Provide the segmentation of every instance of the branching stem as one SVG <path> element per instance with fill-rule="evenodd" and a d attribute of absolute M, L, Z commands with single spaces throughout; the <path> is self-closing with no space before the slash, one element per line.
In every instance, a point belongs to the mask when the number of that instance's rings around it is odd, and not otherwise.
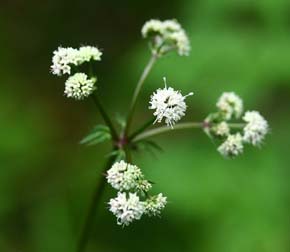
<path fill-rule="evenodd" d="M 126 125 L 124 133 L 125 136 L 128 136 L 130 129 L 133 117 L 134 111 L 135 113 L 136 103 L 138 98 L 140 94 L 141 89 L 146 79 L 155 63 L 158 58 L 158 54 L 152 53 L 152 55 L 143 72 L 138 82 L 134 92 L 130 108 L 129 113 L 127 119 Z"/>
<path fill-rule="evenodd" d="M 183 123 L 180 123 L 176 124 L 173 128 L 166 126 L 164 126 L 152 129 L 139 134 L 140 135 L 136 135 L 136 137 L 132 140 L 135 142 L 146 139 L 150 137 L 173 131 L 178 130 L 186 129 L 199 128 L 203 128 L 204 126 L 204 122 L 187 122 Z M 242 123 L 232 123 L 227 125 L 232 128 L 241 128 L 245 125 Z"/>

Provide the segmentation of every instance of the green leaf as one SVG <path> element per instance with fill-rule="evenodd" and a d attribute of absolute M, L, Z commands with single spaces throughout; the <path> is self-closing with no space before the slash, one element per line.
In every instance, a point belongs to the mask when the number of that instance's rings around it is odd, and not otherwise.
<path fill-rule="evenodd" d="M 122 149 L 117 149 L 119 150 L 115 150 L 111 152 L 106 156 L 108 157 L 115 156 L 116 158 L 116 162 L 122 160 L 124 160 L 126 156 L 125 151 Z"/>
<path fill-rule="evenodd" d="M 108 127 L 104 125 L 96 125 L 91 132 L 80 141 L 80 144 L 85 144 L 89 146 L 95 145 L 97 144 L 111 139 L 111 136 L 110 131 Z"/>

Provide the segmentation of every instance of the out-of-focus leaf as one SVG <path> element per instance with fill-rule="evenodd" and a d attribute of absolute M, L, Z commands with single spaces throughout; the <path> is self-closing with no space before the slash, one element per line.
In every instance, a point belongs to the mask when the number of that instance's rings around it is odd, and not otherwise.
<path fill-rule="evenodd" d="M 124 129 L 126 124 L 126 118 L 123 116 L 119 114 L 116 114 L 115 118 L 116 122 L 120 125 L 121 129 Z"/>
<path fill-rule="evenodd" d="M 117 149 L 119 150 L 115 150 L 111 152 L 106 156 L 108 157 L 115 156 L 116 158 L 115 160 L 117 161 L 124 160 L 126 156 L 125 151 L 121 149 Z"/>
<path fill-rule="evenodd" d="M 155 142 L 151 140 L 143 140 L 136 143 L 135 142 L 135 147 L 136 151 L 146 151 L 150 153 L 151 154 L 156 157 L 156 151 L 161 152 L 163 152 L 163 149 Z"/>
<path fill-rule="evenodd" d="M 111 136 L 110 131 L 108 127 L 104 125 L 97 125 L 89 134 L 80 141 L 80 144 L 85 144 L 89 146 L 95 145 L 100 143 L 111 139 Z"/>

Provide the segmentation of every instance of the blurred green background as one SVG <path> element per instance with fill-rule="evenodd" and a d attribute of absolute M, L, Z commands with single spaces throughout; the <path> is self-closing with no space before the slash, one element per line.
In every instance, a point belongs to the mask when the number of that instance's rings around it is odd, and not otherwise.
<path fill-rule="evenodd" d="M 0 2 L 0 161 L 0 252 L 66 252 L 74 250 L 95 183 L 104 162 L 104 156 L 110 149 L 106 144 L 91 148 L 80 146 L 77 142 L 101 119 L 90 100 L 77 102 L 63 97 L 64 79 L 53 76 L 49 73 L 52 51 L 59 46 L 97 45 L 104 50 L 103 61 L 98 65 L 99 93 L 112 115 L 125 115 L 136 81 L 149 57 L 146 41 L 141 39 L 140 30 L 144 22 L 151 18 L 177 18 L 186 29 L 191 39 L 192 51 L 190 57 L 182 57 L 172 54 L 160 60 L 149 77 L 140 101 L 135 121 L 135 127 L 151 116 L 147 108 L 150 94 L 158 87 L 163 86 L 162 77 L 166 76 L 170 85 L 185 92 L 194 91 L 195 96 L 188 98 L 189 109 L 185 120 L 200 120 L 215 109 L 216 98 L 224 91 L 234 91 L 244 98 L 245 108 L 259 110 L 269 121 L 272 130 L 261 149 L 247 147 L 244 154 L 234 160 L 225 160 L 217 153 L 216 148 L 200 130 L 188 130 L 184 132 L 176 132 L 156 138 L 165 150 L 156 158 L 146 153 L 134 155 L 135 162 L 142 167 L 146 176 L 157 183 L 154 187 L 155 192 L 162 192 L 169 197 L 169 203 L 161 218 L 145 218 L 124 229 L 116 225 L 116 218 L 106 210 L 106 202 L 116 193 L 108 187 L 97 212 L 87 251 L 118 252 L 152 251 L 183 252 L 285 252 L 290 250 L 289 214 L 290 206 L 289 170 L 290 76 L 290 2 L 285 0 L 226 0 L 124 1 L 76 1 L 61 0 L 41 1 L 6 0 Z"/>

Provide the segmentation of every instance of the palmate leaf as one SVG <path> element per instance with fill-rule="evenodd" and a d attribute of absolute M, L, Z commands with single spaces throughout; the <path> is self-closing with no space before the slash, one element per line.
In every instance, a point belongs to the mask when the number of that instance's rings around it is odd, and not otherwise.
<path fill-rule="evenodd" d="M 91 132 L 80 141 L 80 144 L 84 144 L 90 146 L 94 145 L 107 141 L 111 139 L 111 136 L 110 131 L 108 127 L 104 125 L 98 125 L 94 127 L 94 128 Z"/>

